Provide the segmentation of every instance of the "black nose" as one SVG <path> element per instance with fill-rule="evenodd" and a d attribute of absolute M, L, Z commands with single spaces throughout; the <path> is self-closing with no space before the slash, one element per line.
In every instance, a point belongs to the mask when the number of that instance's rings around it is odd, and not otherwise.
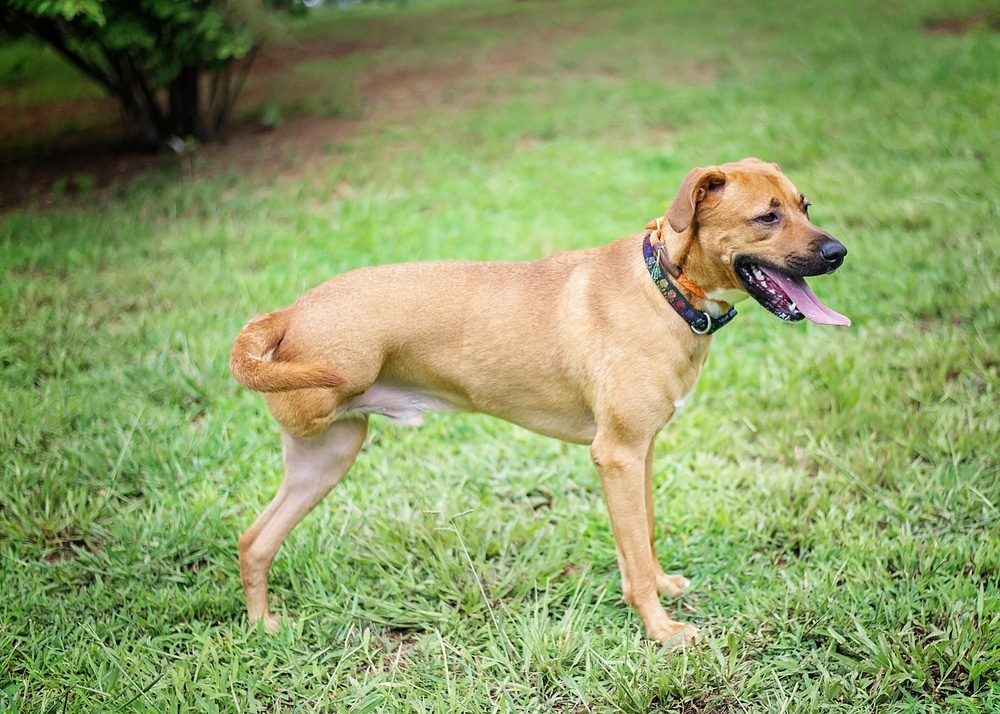
<path fill-rule="evenodd" d="M 837 240 L 830 238 L 821 245 L 819 251 L 820 256 L 828 265 L 831 271 L 838 268 L 842 263 L 847 253 L 846 247 Z"/>

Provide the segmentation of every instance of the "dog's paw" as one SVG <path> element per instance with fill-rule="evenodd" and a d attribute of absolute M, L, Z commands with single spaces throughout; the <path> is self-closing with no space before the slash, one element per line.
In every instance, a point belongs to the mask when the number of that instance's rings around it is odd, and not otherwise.
<path fill-rule="evenodd" d="M 672 598 L 677 598 L 684 594 L 690 584 L 689 579 L 680 574 L 672 574 L 660 573 L 657 577 L 657 591 L 661 594 L 665 593 Z"/>
<path fill-rule="evenodd" d="M 673 621 L 669 621 L 667 625 L 656 629 L 656 631 L 648 631 L 646 636 L 650 639 L 665 645 L 666 649 L 671 649 L 680 648 L 692 645 L 696 643 L 698 636 L 698 630 L 689 625 Z"/>
<path fill-rule="evenodd" d="M 250 616 L 250 625 L 258 627 L 262 626 L 265 631 L 272 634 L 281 631 L 281 618 L 268 611 L 256 617 Z"/>
<path fill-rule="evenodd" d="M 281 621 L 279 617 L 269 612 L 264 616 L 263 621 L 265 629 L 271 633 L 276 633 L 280 631 L 281 627 Z"/>

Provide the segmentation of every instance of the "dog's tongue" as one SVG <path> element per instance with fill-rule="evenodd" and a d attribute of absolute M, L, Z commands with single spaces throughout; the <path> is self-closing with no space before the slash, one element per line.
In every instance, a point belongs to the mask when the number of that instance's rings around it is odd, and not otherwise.
<path fill-rule="evenodd" d="M 793 278 L 765 268 L 761 265 L 761 270 L 772 280 L 777 283 L 780 287 L 795 304 L 796 308 L 807 318 L 815 323 L 827 325 L 850 326 L 850 319 L 826 306 L 817 297 L 807 283 L 804 278 L 798 277 Z"/>

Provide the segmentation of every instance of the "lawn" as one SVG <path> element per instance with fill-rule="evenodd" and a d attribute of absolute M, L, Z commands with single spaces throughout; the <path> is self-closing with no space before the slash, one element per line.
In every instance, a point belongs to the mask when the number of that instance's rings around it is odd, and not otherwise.
<path fill-rule="evenodd" d="M 337 139 L 294 147 L 266 166 L 228 168 L 209 148 L 108 188 L 83 184 L 0 215 L 0 708 L 13 712 L 1000 712 L 1000 35 L 979 22 L 952 32 L 929 32 L 927 21 L 977 12 L 985 0 L 854 1 L 796 6 L 780 2 L 416 0 L 408 4 L 316 13 L 283 40 L 291 45 L 321 35 L 356 47 L 344 58 L 306 59 L 291 75 L 310 82 L 310 95 L 249 87 L 246 117 L 267 111 L 287 133 L 310 115 L 351 124 Z M 272 636 L 246 622 L 235 541 L 272 497 L 282 476 L 277 432 L 259 396 L 236 386 L 227 369 L 229 346 L 242 324 L 342 270 L 379 263 L 443 259 L 527 260 L 632 234 L 663 212 L 689 168 L 753 155 L 776 161 L 813 202 L 812 219 L 848 245 L 844 268 L 811 284 L 825 302 L 854 319 L 850 329 L 783 323 L 750 302 L 718 336 L 697 391 L 657 441 L 658 549 L 666 567 L 693 578 L 691 592 L 668 608 L 703 634 L 697 647 L 671 652 L 643 639 L 639 619 L 621 602 L 614 546 L 599 483 L 587 452 L 485 417 L 438 415 L 417 431 L 375 420 L 364 452 L 348 478 L 290 535 L 272 569 L 272 608 L 291 624 Z"/>

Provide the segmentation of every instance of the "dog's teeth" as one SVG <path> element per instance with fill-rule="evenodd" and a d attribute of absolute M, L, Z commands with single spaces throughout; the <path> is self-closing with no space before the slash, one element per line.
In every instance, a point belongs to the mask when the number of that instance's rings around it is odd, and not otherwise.
<path fill-rule="evenodd" d="M 755 268 L 753 270 L 753 274 L 756 279 L 761 282 L 765 282 L 766 279 L 763 273 L 759 269 Z"/>

